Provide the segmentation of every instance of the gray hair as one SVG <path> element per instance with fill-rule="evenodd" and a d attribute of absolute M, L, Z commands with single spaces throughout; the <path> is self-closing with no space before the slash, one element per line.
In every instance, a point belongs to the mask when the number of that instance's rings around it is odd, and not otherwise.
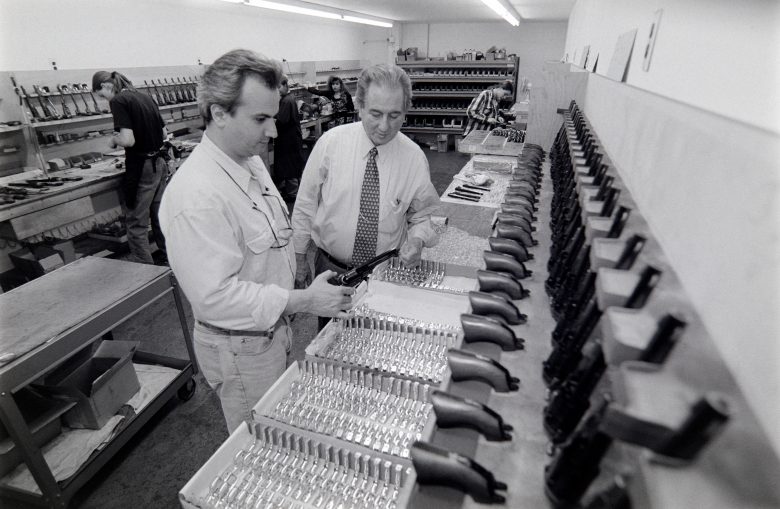
<path fill-rule="evenodd" d="M 226 112 L 231 113 L 235 110 L 246 78 L 251 75 L 256 77 L 271 89 L 275 90 L 279 87 L 282 77 L 282 66 L 280 62 L 250 50 L 236 49 L 222 55 L 209 66 L 203 75 L 197 91 L 199 110 L 207 125 L 212 119 L 211 105 L 220 105 Z"/>
<path fill-rule="evenodd" d="M 363 70 L 358 80 L 355 101 L 359 109 L 365 107 L 365 100 L 369 87 L 372 83 L 392 89 L 396 89 L 400 88 L 403 92 L 404 100 L 404 111 L 408 111 L 411 106 L 412 96 L 411 80 L 405 71 L 400 67 L 393 65 L 379 64 L 367 68 Z"/>

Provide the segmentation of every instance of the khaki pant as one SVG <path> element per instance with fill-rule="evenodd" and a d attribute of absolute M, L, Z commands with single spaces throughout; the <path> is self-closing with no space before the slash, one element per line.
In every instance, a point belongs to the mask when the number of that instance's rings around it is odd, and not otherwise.
<path fill-rule="evenodd" d="M 283 319 L 278 321 L 272 338 L 261 336 L 228 336 L 210 330 L 196 322 L 193 337 L 196 357 L 203 375 L 210 386 L 219 396 L 229 433 L 231 433 L 246 420 L 251 420 L 251 409 L 285 371 L 287 356 L 292 346 L 292 330 Z"/>

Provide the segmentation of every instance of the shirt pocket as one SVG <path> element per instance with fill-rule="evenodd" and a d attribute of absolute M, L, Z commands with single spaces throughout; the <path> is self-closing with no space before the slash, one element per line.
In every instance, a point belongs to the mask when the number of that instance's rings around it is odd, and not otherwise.
<path fill-rule="evenodd" d="M 394 234 L 404 226 L 408 204 L 399 199 L 394 199 L 390 201 L 383 203 L 380 212 L 380 218 L 378 228 L 379 231 L 385 233 Z"/>
<path fill-rule="evenodd" d="M 275 239 L 273 232 L 269 229 L 265 229 L 261 230 L 252 230 L 245 232 L 245 236 L 246 240 L 245 243 L 250 252 L 256 254 L 260 254 L 265 252 L 273 246 Z"/>

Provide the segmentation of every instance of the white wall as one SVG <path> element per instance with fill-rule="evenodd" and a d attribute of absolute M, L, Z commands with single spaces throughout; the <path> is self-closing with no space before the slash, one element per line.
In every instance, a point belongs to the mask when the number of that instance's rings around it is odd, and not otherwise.
<path fill-rule="evenodd" d="M 493 45 L 499 48 L 505 47 L 508 53 L 515 53 L 520 57 L 519 78 L 528 77 L 531 83 L 540 82 L 542 63 L 546 60 L 558 60 L 562 58 L 567 26 L 565 22 L 521 22 L 520 27 L 513 27 L 506 22 L 467 23 L 403 24 L 402 31 L 401 48 L 418 47 L 422 53 L 429 47 L 428 56 L 443 57 L 450 51 L 461 53 L 466 49 L 472 48 L 483 52 Z"/>
<path fill-rule="evenodd" d="M 780 133 L 780 11 L 780 2 L 772 0 L 618 0 L 578 0 L 571 13 L 565 47 L 571 61 L 576 50 L 578 64 L 585 45 L 590 45 L 591 55 L 600 54 L 597 73 L 605 75 L 619 34 L 638 28 L 627 81 L 631 85 L 760 127 Z M 649 73 L 642 70 L 643 54 L 654 14 L 659 8 L 663 10 Z"/>
<path fill-rule="evenodd" d="M 766 431 L 776 452 L 780 453 L 780 313 L 780 149 L 778 60 L 779 2 L 760 0 L 709 0 L 578 0 L 570 19 L 566 50 L 571 58 L 576 49 L 578 62 L 584 45 L 591 44 L 591 54 L 599 53 L 599 69 L 605 74 L 617 36 L 636 27 L 639 31 L 626 86 L 591 74 L 581 100 L 587 116 L 683 284 L 722 357 Z M 660 8 L 664 9 L 649 73 L 642 70 L 642 56 L 653 12 Z"/>
<path fill-rule="evenodd" d="M 283 13 L 211 0 L 1 0 L 0 5 L 0 70 L 38 70 L 51 69 L 50 60 L 55 59 L 60 69 L 139 67 L 197 64 L 199 58 L 206 65 L 228 50 L 240 47 L 252 49 L 278 59 L 297 61 L 353 59 L 362 60 L 385 59 L 386 50 L 382 43 L 390 34 L 389 29 Z"/>

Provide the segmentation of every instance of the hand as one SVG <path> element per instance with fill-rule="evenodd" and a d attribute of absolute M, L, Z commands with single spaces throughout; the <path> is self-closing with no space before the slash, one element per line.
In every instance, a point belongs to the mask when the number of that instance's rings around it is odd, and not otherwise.
<path fill-rule="evenodd" d="M 337 274 L 333 271 L 328 270 L 317 276 L 306 290 L 308 303 L 307 312 L 320 316 L 347 318 L 352 315 L 348 312 L 352 307 L 352 295 L 356 292 L 353 287 L 338 286 L 327 283 L 329 279 Z"/>
<path fill-rule="evenodd" d="M 403 265 L 408 267 L 415 266 L 420 262 L 423 245 L 423 241 L 416 237 L 409 237 L 405 243 L 400 249 L 399 256 Z"/>
<path fill-rule="evenodd" d="M 486 122 L 491 125 L 495 125 L 496 123 L 496 119 L 492 117 L 491 117 L 487 119 Z"/>
<path fill-rule="evenodd" d="M 296 264 L 297 266 L 296 271 L 294 289 L 305 289 L 312 283 L 311 270 L 305 254 L 296 253 Z"/>

